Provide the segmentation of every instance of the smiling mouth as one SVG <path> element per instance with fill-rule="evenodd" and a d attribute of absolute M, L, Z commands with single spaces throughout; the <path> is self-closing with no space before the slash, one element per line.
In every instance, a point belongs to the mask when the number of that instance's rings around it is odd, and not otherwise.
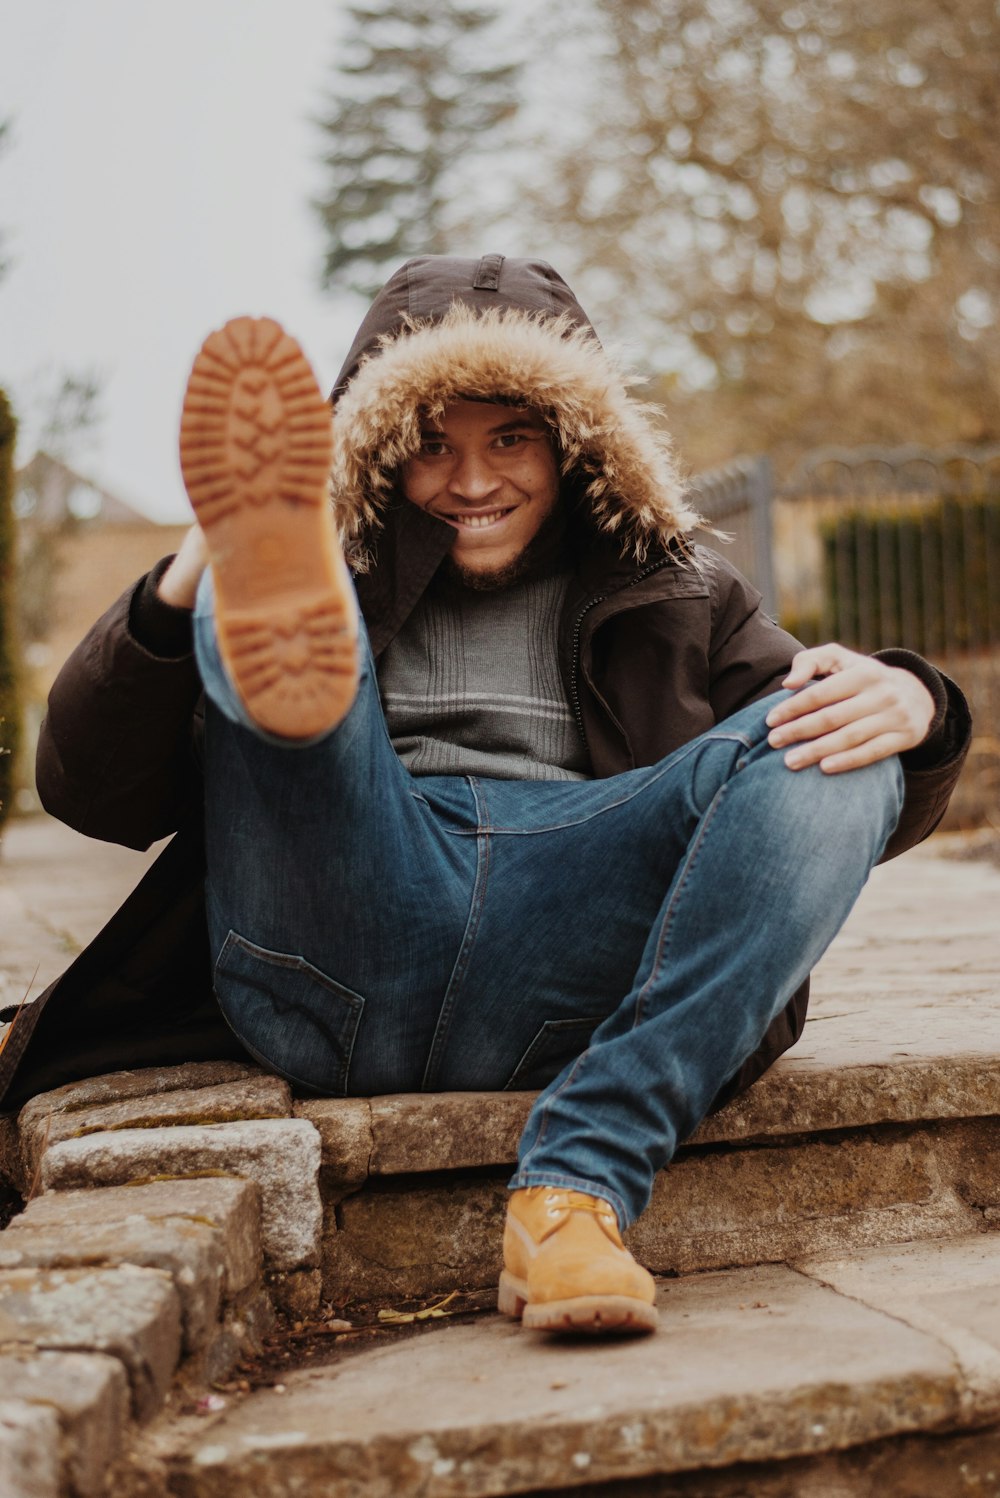
<path fill-rule="evenodd" d="M 513 512 L 513 507 L 507 507 L 479 513 L 459 512 L 452 514 L 447 514 L 443 517 L 454 526 L 465 529 L 480 529 L 487 528 L 496 524 L 504 519 Z"/>

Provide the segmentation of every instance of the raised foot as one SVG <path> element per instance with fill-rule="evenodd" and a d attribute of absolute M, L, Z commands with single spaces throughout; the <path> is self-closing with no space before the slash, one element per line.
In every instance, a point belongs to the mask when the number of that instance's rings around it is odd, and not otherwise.
<path fill-rule="evenodd" d="M 181 466 L 187 490 L 207 542 L 213 574 L 218 642 L 230 678 L 254 721 L 272 733 L 291 738 L 313 737 L 335 726 L 349 709 L 357 688 L 357 608 L 326 494 L 332 451 L 332 416 L 300 346 L 274 320 L 240 317 L 208 336 L 194 362 L 184 402 L 180 442 Z"/>

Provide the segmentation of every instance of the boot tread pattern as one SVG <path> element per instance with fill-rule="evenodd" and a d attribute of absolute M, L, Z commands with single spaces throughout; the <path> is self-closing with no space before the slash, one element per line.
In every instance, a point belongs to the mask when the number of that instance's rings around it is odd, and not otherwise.
<path fill-rule="evenodd" d="M 273 319 L 236 318 L 205 340 L 191 372 L 181 423 L 181 466 L 187 490 L 207 541 L 214 573 L 218 642 L 227 670 L 250 714 L 260 726 L 279 735 L 300 739 L 323 733 L 341 720 L 353 700 L 357 682 L 357 644 L 349 580 L 336 538 L 326 493 L 332 448 L 332 416 L 299 345 Z"/>
<path fill-rule="evenodd" d="M 188 492 L 206 534 L 213 521 L 245 505 L 264 505 L 276 499 L 291 504 L 324 504 L 332 449 L 331 415 L 298 344 L 272 319 L 237 318 L 207 338 L 196 359 L 189 382 L 181 426 L 181 464 Z"/>

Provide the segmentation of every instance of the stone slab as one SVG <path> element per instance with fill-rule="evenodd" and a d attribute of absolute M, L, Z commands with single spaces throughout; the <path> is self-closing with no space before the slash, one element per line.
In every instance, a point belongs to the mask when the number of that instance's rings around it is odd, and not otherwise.
<path fill-rule="evenodd" d="M 24 1107 L 19 1120 L 25 1175 L 32 1179 L 46 1149 L 66 1139 L 84 1137 L 93 1133 L 125 1129 L 229 1122 L 266 1118 L 285 1118 L 291 1116 L 291 1096 L 287 1083 L 274 1076 L 259 1074 L 192 1088 L 180 1088 L 118 1099 L 113 1102 L 82 1104 L 45 1111 L 37 1097 Z"/>
<path fill-rule="evenodd" d="M 460 1169 L 483 1165 L 505 1165 L 516 1160 L 517 1146 L 536 1093 L 502 1092 L 400 1095 L 377 1097 L 371 1100 L 373 1147 L 370 1168 L 372 1174 L 392 1175 L 441 1169 Z"/>
<path fill-rule="evenodd" d="M 802 1135 L 872 1127 L 880 1124 L 986 1117 L 996 1114 L 1000 1095 L 1000 1055 L 958 1054 L 935 1058 L 899 1058 L 891 1064 L 891 1085 L 886 1064 L 853 1063 L 830 1065 L 825 1056 L 794 1052 L 782 1058 L 748 1093 L 705 1121 L 680 1152 L 710 1144 L 746 1142 L 776 1136 Z M 313 1122 L 322 1133 L 324 1166 L 334 1187 L 360 1185 L 367 1177 L 510 1166 L 516 1161 L 519 1139 L 537 1093 L 498 1093 L 395 1094 L 367 1099 L 325 1099 L 297 1102 L 294 1113 Z"/>
<path fill-rule="evenodd" d="M 0 1388 L 16 1390 L 19 1400 L 55 1411 L 60 1429 L 63 1465 L 74 1492 L 82 1498 L 97 1498 L 105 1492 L 105 1472 L 121 1451 L 129 1414 L 129 1384 L 122 1364 L 115 1358 L 101 1354 L 35 1351 L 0 1355 Z"/>
<path fill-rule="evenodd" d="M 372 1149 L 371 1102 L 367 1099 L 343 1098 L 309 1098 L 297 1100 L 294 1105 L 294 1116 L 309 1121 L 318 1131 L 321 1141 L 323 1171 L 333 1188 L 349 1188 L 363 1183 L 369 1174 Z"/>
<path fill-rule="evenodd" d="M 829 1137 L 779 1140 L 751 1147 L 687 1153 L 656 1179 L 651 1205 L 625 1237 L 641 1262 L 659 1273 L 687 1273 L 886 1243 L 976 1232 L 984 1226 L 984 1214 L 1000 1203 L 1000 1120 L 988 1119 Z M 328 1202 L 323 1255 L 325 1297 L 340 1306 L 368 1298 L 430 1295 L 456 1288 L 487 1287 L 498 1280 L 507 1192 L 505 1176 L 374 1178 L 365 1190 Z"/>
<path fill-rule="evenodd" d="M 373 1189 L 358 1193 L 327 1209 L 329 1225 L 323 1241 L 323 1295 L 338 1307 L 373 1298 L 412 1298 L 451 1290 L 496 1285 L 501 1265 L 501 1246 L 508 1195 L 504 1181 L 457 1179 L 452 1183 L 412 1186 L 400 1191 Z"/>
<path fill-rule="evenodd" d="M 660 1286 L 661 1332 L 657 1337 L 592 1343 L 536 1336 L 498 1317 L 438 1330 L 285 1379 L 286 1392 L 261 1391 L 207 1427 L 173 1460 L 170 1487 L 179 1498 L 220 1498 L 244 1488 L 272 1498 L 316 1490 L 331 1498 L 383 1498 L 409 1491 L 431 1498 L 454 1498 L 609 1482 L 743 1461 L 773 1460 L 854 1445 L 907 1431 L 948 1426 L 959 1418 L 960 1394 L 953 1358 L 936 1340 L 781 1267 L 694 1277 Z"/>
<path fill-rule="evenodd" d="M 315 1128 L 305 1119 L 281 1119 L 150 1129 L 126 1129 L 62 1141 L 44 1155 L 42 1181 L 46 1190 L 115 1185 L 167 1177 L 230 1174 L 255 1180 L 261 1189 L 263 1254 L 269 1269 L 313 1268 L 318 1264 L 322 1213 L 317 1179 L 320 1165 L 320 1140 Z"/>
<path fill-rule="evenodd" d="M 7 1231 L 26 1227 L 46 1233 L 58 1233 L 64 1240 L 99 1229 L 143 1220 L 155 1226 L 160 1223 L 189 1222 L 214 1231 L 219 1241 L 223 1271 L 222 1294 L 229 1300 L 258 1282 L 261 1270 L 260 1221 L 260 1187 L 253 1181 L 229 1175 L 170 1180 L 138 1185 L 49 1192 L 33 1199 Z M 2 1237 L 0 1247 L 5 1248 L 10 1239 Z"/>
<path fill-rule="evenodd" d="M 49 1113 L 74 1112 L 94 1106 L 117 1103 L 127 1099 L 150 1097 L 175 1091 L 197 1089 L 262 1075 L 261 1070 L 250 1062 L 210 1061 L 185 1063 L 177 1066 L 134 1069 L 103 1074 L 71 1083 L 35 1096 L 23 1106 L 18 1116 L 21 1128 L 30 1128 Z"/>
<path fill-rule="evenodd" d="M 53 1410 L 12 1399 L 5 1399 L 0 1402 L 0 1492 L 7 1498 L 61 1498 L 61 1478 L 59 1452 L 59 1422 Z"/>
<path fill-rule="evenodd" d="M 930 1334 L 950 1348 L 962 1370 L 965 1381 L 966 1419 L 980 1421 L 1000 1419 L 1000 1233 L 982 1233 L 959 1238 L 886 1247 L 832 1259 L 808 1258 L 795 1265 L 804 1274 L 860 1302 L 886 1312 Z"/>
<path fill-rule="evenodd" d="M 743 1149 L 715 1150 L 679 1158 L 657 1177 L 650 1206 L 628 1233 L 629 1247 L 654 1271 L 684 1273 L 729 1265 L 781 1260 L 807 1253 L 829 1253 L 872 1244 L 974 1232 L 983 1226 L 980 1208 L 989 1195 L 985 1181 L 977 1195 L 969 1192 L 969 1158 L 983 1155 L 982 1173 L 991 1175 L 993 1193 L 1000 1189 L 1000 1124 L 995 1119 L 812 1138 L 794 1138 Z"/>
<path fill-rule="evenodd" d="M 192 1354 L 207 1342 L 219 1317 L 224 1270 L 218 1234 L 209 1226 L 183 1218 L 146 1219 L 138 1216 L 119 1222 L 76 1227 L 70 1236 L 64 1228 L 41 1229 L 20 1218 L 14 1220 L 0 1238 L 0 1270 L 35 1268 L 50 1269 L 112 1267 L 128 1264 L 163 1270 L 171 1276 L 182 1307 L 185 1353 Z"/>
<path fill-rule="evenodd" d="M 839 1061 L 825 1050 L 811 1052 L 792 1049 L 745 1095 L 704 1121 L 689 1142 L 694 1145 L 740 1141 L 777 1135 L 814 1133 L 868 1127 L 885 1123 L 988 1117 L 996 1113 L 1000 1096 L 1000 1054 L 956 1053 L 928 1058 L 904 1056 L 877 1065 L 856 1056 Z M 866 1016 L 866 1032 L 872 1019 Z"/>
<path fill-rule="evenodd" d="M 24 1270 L 0 1271 L 0 1343 L 66 1351 L 103 1352 L 121 1360 L 129 1376 L 133 1410 L 138 1420 L 150 1419 L 162 1402 L 179 1359 L 181 1347 L 180 1303 L 169 1276 L 155 1270 L 125 1266 L 106 1270 Z"/>
<path fill-rule="evenodd" d="M 579 1489 L 579 1498 L 996 1498 L 1000 1468 L 1000 1431 L 994 1427 L 966 1433 L 899 1436 L 838 1452 L 774 1462 L 735 1465 L 721 1471 L 708 1469 L 665 1477 L 660 1475 L 632 1480 L 625 1486 L 614 1483 Z M 553 1498 L 536 1491 L 521 1498 Z"/>

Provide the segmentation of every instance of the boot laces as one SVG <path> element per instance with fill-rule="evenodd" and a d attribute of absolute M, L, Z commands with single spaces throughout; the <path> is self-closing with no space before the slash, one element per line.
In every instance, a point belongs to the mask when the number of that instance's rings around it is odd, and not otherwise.
<path fill-rule="evenodd" d="M 596 1216 L 617 1220 L 610 1204 L 603 1199 L 575 1190 L 550 1190 L 545 1197 L 545 1201 L 550 1210 L 550 1215 L 555 1215 L 564 1210 L 575 1211 L 580 1210 L 589 1212 Z"/>

